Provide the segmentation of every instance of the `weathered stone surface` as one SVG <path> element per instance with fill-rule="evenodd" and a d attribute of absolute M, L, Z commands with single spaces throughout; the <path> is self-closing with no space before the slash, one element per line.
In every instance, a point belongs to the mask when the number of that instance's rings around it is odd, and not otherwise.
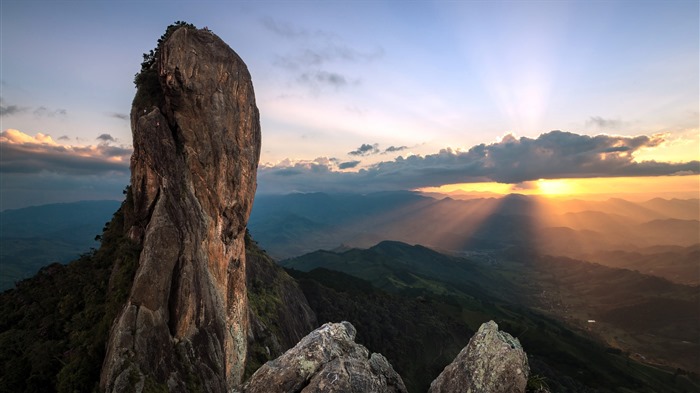
<path fill-rule="evenodd" d="M 507 333 L 498 330 L 498 326 L 493 320 L 483 324 L 467 345 L 433 382 L 430 387 L 429 393 L 455 393 L 460 392 L 483 393 L 525 393 L 529 372 L 527 357 L 518 340 Z"/>
<path fill-rule="evenodd" d="M 156 92 L 138 90 L 137 97 L 156 97 L 134 101 L 131 114 L 134 151 L 131 162 L 133 209 L 126 213 L 131 238 L 142 244 L 139 265 L 127 304 L 113 324 L 99 386 L 109 392 L 140 392 L 145 386 L 166 387 L 174 393 L 198 389 L 209 392 L 225 392 L 241 383 L 247 344 L 248 311 L 245 271 L 244 234 L 256 187 L 256 173 L 260 150 L 259 116 L 249 73 L 243 61 L 217 36 L 206 30 L 179 28 L 161 45 L 155 64 Z"/>
<path fill-rule="evenodd" d="M 278 358 L 263 365 L 243 387 L 243 393 L 287 393 L 296 392 L 307 393 L 334 392 L 355 393 L 376 392 L 407 392 L 402 380 L 383 356 L 375 353 L 370 355 L 366 348 L 354 342 L 356 330 L 349 322 L 325 324 L 305 337 L 294 347 Z"/>

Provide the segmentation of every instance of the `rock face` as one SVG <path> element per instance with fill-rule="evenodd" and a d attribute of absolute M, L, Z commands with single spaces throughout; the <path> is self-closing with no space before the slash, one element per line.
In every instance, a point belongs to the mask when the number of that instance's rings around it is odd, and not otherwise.
<path fill-rule="evenodd" d="M 370 355 L 366 348 L 354 342 L 356 330 L 349 322 L 328 323 L 315 330 L 305 337 L 294 347 L 278 358 L 263 365 L 243 387 L 243 393 L 322 393 L 364 393 L 368 392 L 381 393 L 405 393 L 406 389 L 401 378 L 381 354 L 374 353 Z"/>
<path fill-rule="evenodd" d="M 467 345 L 433 382 L 430 387 L 429 393 L 455 393 L 460 392 L 483 393 L 525 393 L 529 372 L 527 357 L 518 340 L 507 333 L 498 330 L 498 326 L 493 320 L 483 324 Z"/>
<path fill-rule="evenodd" d="M 131 113 L 134 151 L 131 161 L 131 190 L 134 202 L 127 214 L 128 235 L 142 246 L 138 267 L 128 301 L 113 325 L 100 380 L 101 388 L 109 392 L 139 392 L 147 388 L 166 388 L 172 392 L 194 391 L 226 392 L 241 382 L 247 346 L 248 312 L 245 272 L 244 234 L 255 191 L 261 138 L 258 114 L 250 75 L 243 61 L 220 39 L 209 31 L 183 27 L 176 30 L 159 46 L 155 62 L 148 71 L 153 74 L 152 84 L 140 86 L 135 100 Z"/>

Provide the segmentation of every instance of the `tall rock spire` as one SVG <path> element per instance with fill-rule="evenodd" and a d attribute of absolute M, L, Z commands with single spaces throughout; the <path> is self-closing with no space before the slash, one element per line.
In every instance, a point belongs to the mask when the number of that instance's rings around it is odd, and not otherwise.
<path fill-rule="evenodd" d="M 99 386 L 109 392 L 141 391 L 149 385 L 166 387 L 171 391 L 190 391 L 197 388 L 210 392 L 224 392 L 239 384 L 243 375 L 248 325 L 248 314 L 245 269 L 244 233 L 254 197 L 261 139 L 259 121 L 250 74 L 241 58 L 218 37 L 208 30 L 185 26 L 169 32 L 159 44 L 152 64 L 142 70 L 131 113 L 134 151 L 131 163 L 131 190 L 134 203 L 126 213 L 129 236 L 142 245 L 138 267 L 127 303 L 112 326 Z"/>

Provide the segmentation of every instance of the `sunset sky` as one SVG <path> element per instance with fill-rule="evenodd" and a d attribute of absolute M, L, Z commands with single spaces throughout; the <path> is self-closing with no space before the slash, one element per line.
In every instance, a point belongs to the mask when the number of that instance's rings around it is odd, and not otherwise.
<path fill-rule="evenodd" d="M 242 56 L 252 75 L 264 134 L 258 192 L 361 191 L 413 189 L 568 194 L 662 193 L 666 196 L 698 197 L 700 191 L 699 84 L 699 1 L 231 1 L 109 1 L 1 1 L 0 118 L 0 210 L 38 204 L 89 199 L 119 199 L 128 182 L 131 139 L 128 115 L 143 52 L 153 48 L 166 27 L 178 19 L 209 28 Z"/>

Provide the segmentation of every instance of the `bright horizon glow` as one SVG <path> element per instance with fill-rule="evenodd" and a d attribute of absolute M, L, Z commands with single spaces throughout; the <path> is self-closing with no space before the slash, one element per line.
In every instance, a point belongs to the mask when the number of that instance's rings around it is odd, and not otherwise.
<path fill-rule="evenodd" d="M 577 189 L 574 182 L 563 179 L 549 180 L 541 179 L 536 182 L 537 188 L 541 194 L 547 196 L 568 195 L 577 194 Z"/>
<path fill-rule="evenodd" d="M 587 199 L 606 199 L 612 197 L 622 197 L 632 200 L 644 200 L 656 197 L 685 199 L 700 198 L 700 175 L 689 175 L 687 176 L 629 177 L 547 179 L 515 184 L 507 184 L 492 182 L 452 184 L 439 187 L 428 187 L 415 190 L 420 192 L 444 194 L 448 196 L 465 196 L 478 197 L 480 193 L 486 196 L 496 196 L 514 193 L 550 197 L 573 197 Z"/>

